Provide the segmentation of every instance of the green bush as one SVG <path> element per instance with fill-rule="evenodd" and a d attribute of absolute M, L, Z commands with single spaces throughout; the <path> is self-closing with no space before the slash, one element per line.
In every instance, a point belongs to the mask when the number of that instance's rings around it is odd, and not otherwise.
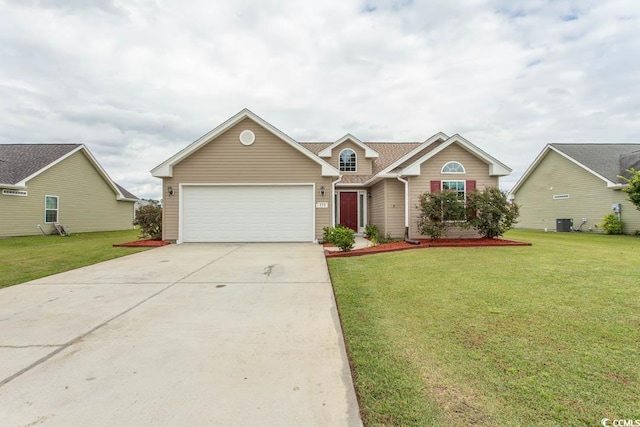
<path fill-rule="evenodd" d="M 378 243 L 380 239 L 379 238 L 379 231 L 377 225 L 373 224 L 371 225 L 367 225 L 365 228 L 365 235 L 374 245 Z"/>
<path fill-rule="evenodd" d="M 149 238 L 155 240 L 160 240 L 162 237 L 162 208 L 156 200 L 149 200 L 149 204 L 141 207 L 136 211 L 133 225 L 139 226 L 142 238 Z"/>
<path fill-rule="evenodd" d="M 613 213 L 605 215 L 600 226 L 604 229 L 606 233 L 611 235 L 616 234 L 622 234 L 623 230 L 623 222 Z"/>
<path fill-rule="evenodd" d="M 482 236 L 486 238 L 493 238 L 501 236 L 512 227 L 519 215 L 519 206 L 514 203 L 508 202 L 507 193 L 495 187 L 489 187 L 480 191 L 476 190 L 472 191 L 467 194 L 467 211 L 468 223 Z"/>
<path fill-rule="evenodd" d="M 334 245 L 339 248 L 343 251 L 350 251 L 355 244 L 355 232 L 352 230 L 340 224 L 338 224 L 335 228 L 327 226 L 323 228 L 323 241 Z"/>
<path fill-rule="evenodd" d="M 448 229 L 452 226 L 468 227 L 467 223 L 464 221 L 453 220 L 451 219 L 464 218 L 464 204 L 459 198 L 456 192 L 450 191 L 443 191 L 434 193 L 425 193 L 420 196 L 418 209 L 420 209 L 420 214 L 418 218 L 418 229 L 421 234 L 430 236 L 431 240 L 436 240 L 447 235 Z"/>
<path fill-rule="evenodd" d="M 355 242 L 355 232 L 352 230 L 343 226 L 337 226 L 333 232 L 333 239 L 332 243 L 343 251 L 349 251 L 354 248 Z"/>

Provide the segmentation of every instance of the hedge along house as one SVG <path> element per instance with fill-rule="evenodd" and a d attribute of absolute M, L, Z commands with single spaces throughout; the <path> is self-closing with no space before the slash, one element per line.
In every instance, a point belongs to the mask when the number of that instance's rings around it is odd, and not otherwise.
<path fill-rule="evenodd" d="M 244 109 L 152 170 L 152 175 L 162 179 L 163 193 L 163 239 L 179 242 L 248 242 L 315 241 L 321 238 L 325 226 L 344 225 L 362 234 L 367 224 L 376 224 L 383 236 L 421 238 L 417 225 L 419 195 L 425 192 L 452 189 L 463 195 L 474 189 L 498 185 L 499 177 L 511 173 L 509 168 L 459 135 L 448 136 L 440 132 L 423 142 L 405 143 L 362 142 L 350 133 L 331 143 L 297 142 L 249 110 Z M 457 230 L 459 237 L 470 231 Z"/>
<path fill-rule="evenodd" d="M 113 181 L 85 146 L 81 144 L 0 144 L 0 237 L 21 236 L 55 232 L 54 223 L 59 223 L 72 232 L 83 232 L 133 229 L 134 204 L 138 199 Z"/>
<path fill-rule="evenodd" d="M 536 158 L 510 192 L 510 198 L 520 205 L 520 215 L 516 227 L 552 231 L 576 230 L 598 232 L 604 232 L 598 225 L 606 214 L 615 213 L 624 222 L 623 231 L 628 234 L 640 228 L 640 213 L 628 199 L 628 195 L 621 190 L 627 185 L 618 175 L 624 175 L 626 170 L 630 168 L 640 169 L 640 144 L 556 144 L 547 144 Z"/>

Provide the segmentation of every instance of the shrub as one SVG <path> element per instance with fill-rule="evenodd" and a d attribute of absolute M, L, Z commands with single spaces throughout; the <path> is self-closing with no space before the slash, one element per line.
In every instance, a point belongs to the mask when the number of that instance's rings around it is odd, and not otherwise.
<path fill-rule="evenodd" d="M 452 225 L 465 227 L 468 225 L 463 221 L 457 221 L 451 219 L 464 218 L 464 205 L 455 192 L 451 191 L 443 191 L 434 193 L 425 193 L 420 196 L 418 209 L 420 210 L 420 214 L 418 218 L 418 229 L 421 234 L 430 236 L 432 240 L 436 240 L 447 235 L 448 230 Z"/>
<path fill-rule="evenodd" d="M 355 232 L 352 230 L 343 226 L 339 226 L 334 229 L 333 234 L 333 241 L 332 243 L 343 251 L 350 251 L 354 247 L 355 243 Z"/>
<path fill-rule="evenodd" d="M 476 190 L 472 191 L 467 194 L 467 213 L 468 223 L 481 235 L 486 238 L 494 238 L 500 236 L 513 227 L 519 214 L 519 206 L 514 203 L 509 202 L 506 193 L 495 187 L 489 187 L 480 191 Z"/>
<path fill-rule="evenodd" d="M 623 230 L 623 223 L 614 213 L 610 213 L 605 215 L 600 226 L 604 229 L 606 233 L 611 235 L 616 234 L 622 234 Z"/>
<path fill-rule="evenodd" d="M 340 224 L 338 224 L 335 228 L 327 226 L 323 228 L 323 240 L 328 243 L 331 243 L 343 251 L 348 251 L 352 249 L 355 244 L 355 232 L 352 230 Z"/>
<path fill-rule="evenodd" d="M 372 224 L 374 225 L 367 225 L 365 228 L 365 235 L 374 245 L 378 243 L 380 239 L 379 238 L 379 231 L 377 225 Z"/>
<path fill-rule="evenodd" d="M 162 208 L 156 200 L 149 200 L 150 204 L 140 207 L 136 212 L 133 224 L 140 227 L 141 235 L 142 238 L 149 238 L 155 240 L 160 240 L 162 237 Z"/>

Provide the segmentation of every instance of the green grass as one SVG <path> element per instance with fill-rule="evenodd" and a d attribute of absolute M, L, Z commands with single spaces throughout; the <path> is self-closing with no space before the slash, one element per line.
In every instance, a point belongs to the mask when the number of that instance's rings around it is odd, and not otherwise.
<path fill-rule="evenodd" d="M 336 258 L 328 260 L 364 420 L 368 426 L 454 426 L 458 425 L 503 426 L 599 426 L 602 419 L 640 419 L 640 239 L 636 237 L 596 235 L 584 233 L 548 233 L 512 230 L 504 237 L 533 243 L 532 247 L 433 248 L 349 258 Z"/>
<path fill-rule="evenodd" d="M 134 248 L 113 248 L 112 244 L 138 240 L 138 230 L 125 230 L 127 231 L 104 232 L 73 234 L 67 237 L 63 237 L 55 235 L 4 238 L 0 239 L 0 284 L 1 288 L 107 260 L 138 252 L 146 249 Z"/>

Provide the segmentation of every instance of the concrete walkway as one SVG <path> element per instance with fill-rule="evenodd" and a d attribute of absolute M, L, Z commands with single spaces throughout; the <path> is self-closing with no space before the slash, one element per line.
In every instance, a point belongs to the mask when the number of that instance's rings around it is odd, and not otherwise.
<path fill-rule="evenodd" d="M 57 426 L 361 426 L 361 422 L 327 268 L 320 244 L 185 244 L 164 247 L 0 290 L 0 418 L 2 426 L 50 425 Z"/>
<path fill-rule="evenodd" d="M 351 249 L 359 249 L 366 248 L 370 246 L 371 246 L 371 242 L 362 236 L 355 235 L 355 243 L 353 248 Z M 336 247 L 326 247 L 325 250 L 330 251 L 340 251 L 340 248 Z"/>

